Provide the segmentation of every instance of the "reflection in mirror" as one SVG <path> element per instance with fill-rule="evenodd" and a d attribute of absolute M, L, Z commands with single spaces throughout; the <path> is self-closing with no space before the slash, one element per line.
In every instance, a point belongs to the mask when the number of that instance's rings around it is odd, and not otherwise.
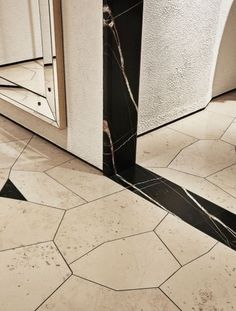
<path fill-rule="evenodd" d="M 65 127 L 65 113 L 64 82 L 63 75 L 58 76 L 57 71 L 63 72 L 61 17 L 61 9 L 59 0 L 24 0 L 20 1 L 16 0 L 0 0 L 0 98 L 39 117 L 44 120 L 60 128 Z M 57 95 L 60 88 L 60 96 Z"/>

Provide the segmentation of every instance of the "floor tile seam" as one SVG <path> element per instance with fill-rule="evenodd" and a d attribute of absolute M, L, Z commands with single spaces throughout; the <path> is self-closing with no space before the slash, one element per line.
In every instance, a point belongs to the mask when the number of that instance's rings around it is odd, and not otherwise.
<path fill-rule="evenodd" d="M 224 132 L 221 136 L 220 139 L 222 139 L 222 138 L 231 126 L 234 122 L 234 117 L 231 122 L 228 126 Z"/>
<path fill-rule="evenodd" d="M 11 140 L 7 141 L 9 140 L 5 141 L 0 141 L 0 146 L 2 144 L 6 144 L 14 142 L 18 142 L 19 141 L 20 142 L 25 141 L 31 138 L 32 138 L 32 136 L 28 138 L 18 139 Z"/>
<path fill-rule="evenodd" d="M 94 203 L 103 199 L 108 198 L 116 194 L 118 194 L 129 189 L 125 188 L 123 189 L 118 191 L 107 195 L 105 195 L 101 197 L 95 199 L 84 203 L 68 209 L 65 211 L 69 211 L 82 207 L 86 207 L 92 203 Z"/>
<path fill-rule="evenodd" d="M 55 241 L 56 236 L 64 219 L 66 214 L 66 210 L 64 210 L 64 211 L 59 222 L 59 223 L 53 236 L 53 239 L 51 240 Z"/>
<path fill-rule="evenodd" d="M 169 300 L 178 308 L 178 310 L 182 311 L 182 310 L 173 299 L 168 296 L 167 293 L 165 293 L 159 286 L 159 289 L 167 298 Z"/>
<path fill-rule="evenodd" d="M 183 269 L 192 263 L 205 256 L 213 250 L 220 242 L 216 242 L 207 252 L 205 252 L 194 259 L 185 264 L 178 269 L 172 274 L 162 283 L 160 284 L 158 288 L 160 288 L 160 290 L 162 286 L 176 274 L 181 270 Z"/>
<path fill-rule="evenodd" d="M 214 184 L 214 182 L 210 180 L 207 179 L 208 182 L 222 190 L 222 191 L 230 196 L 234 199 L 236 199 L 236 196 L 233 195 L 227 191 L 220 187 L 216 184 Z M 230 212 L 234 214 L 236 213 Z"/>
<path fill-rule="evenodd" d="M 83 200 L 85 202 L 83 203 L 88 203 L 88 201 L 86 199 L 79 195 L 68 187 L 64 185 L 64 184 L 53 177 L 46 172 L 43 172 L 43 174 L 44 174 L 53 180 L 57 183 L 62 186 L 69 191 L 75 195 L 79 198 Z"/>
<path fill-rule="evenodd" d="M 73 157 L 73 158 L 66 160 L 62 162 L 61 163 L 54 166 L 50 168 L 43 170 L 44 173 L 48 173 L 47 172 L 56 168 L 64 165 L 71 161 L 75 160 L 76 159 L 80 160 L 79 159 L 73 156 L 69 153 L 68 153 L 69 155 Z M 60 151 L 62 150 L 60 149 L 59 149 Z"/>
<path fill-rule="evenodd" d="M 150 230 L 141 232 L 129 235 L 127 235 L 117 238 L 113 239 L 109 239 L 99 244 L 87 252 L 76 259 L 69 263 L 69 265 L 71 265 L 85 257 L 89 254 L 93 252 L 95 250 L 99 248 L 104 245 L 118 241 L 127 239 L 138 236 L 144 235 L 150 233 L 154 233 L 154 228 L 152 231 L 152 229 Z"/>
<path fill-rule="evenodd" d="M 73 273 L 73 272 L 70 266 L 64 256 L 57 244 L 56 241 L 52 240 L 52 242 L 60 255 L 66 265 L 69 270 L 72 275 Z"/>
<path fill-rule="evenodd" d="M 159 290 L 161 289 L 157 286 L 142 287 L 132 288 L 119 289 L 113 288 L 103 284 L 87 278 L 83 276 L 76 273 L 74 273 L 73 276 L 74 276 L 90 283 L 97 285 L 113 292 L 133 292 L 153 290 Z"/>
<path fill-rule="evenodd" d="M 71 275 L 67 277 L 56 289 L 52 292 L 51 293 L 48 297 L 47 295 L 47 298 L 43 300 L 44 301 L 40 303 L 34 310 L 35 311 L 39 310 L 51 297 L 64 285 L 73 275 L 74 274 L 69 274 Z"/>
<path fill-rule="evenodd" d="M 186 149 L 193 145 L 199 141 L 199 139 L 196 139 L 195 141 L 185 146 L 178 151 L 172 159 L 166 166 L 167 167 L 169 167 L 172 163 L 180 154 L 182 152 Z"/>
<path fill-rule="evenodd" d="M 234 163 L 227 166 L 221 169 L 220 170 L 213 173 L 207 176 L 203 177 L 204 179 L 208 180 L 208 178 L 221 172 L 227 169 L 236 165 L 236 158 Z"/>
<path fill-rule="evenodd" d="M 24 141 L 27 141 L 26 145 L 24 146 L 20 153 L 11 166 L 9 172 L 8 179 L 10 179 L 11 172 L 14 166 L 17 162 L 18 160 L 21 156 L 31 141 L 33 137 L 33 136 L 29 139 Z"/>
<path fill-rule="evenodd" d="M 23 245 L 14 247 L 7 249 L 0 250 L 0 253 L 3 253 L 8 251 L 12 251 L 25 248 L 37 245 L 39 245 L 47 243 L 53 242 L 53 240 L 44 240 L 46 241 L 42 241 L 34 243 Z"/>
<path fill-rule="evenodd" d="M 183 267 L 183 263 L 182 265 L 181 263 L 178 259 L 173 253 L 169 247 L 168 246 L 158 234 L 155 230 L 154 233 L 160 241 L 161 241 L 168 251 L 179 265 L 181 267 Z"/>
<path fill-rule="evenodd" d="M 155 229 L 156 231 L 157 229 L 166 218 L 170 215 L 171 215 L 170 212 L 166 212 L 166 214 L 159 222 L 153 230 L 155 233 Z"/>

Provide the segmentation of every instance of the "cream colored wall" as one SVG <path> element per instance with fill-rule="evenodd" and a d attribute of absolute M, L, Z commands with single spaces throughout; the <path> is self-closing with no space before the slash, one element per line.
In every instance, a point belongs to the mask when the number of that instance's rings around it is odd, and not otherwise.
<path fill-rule="evenodd" d="M 139 133 L 142 133 L 174 120 L 185 115 L 203 108 L 208 104 L 212 97 L 236 87 L 236 26 L 235 3 L 231 9 L 234 0 L 206 0 L 202 1 L 190 0 L 149 0 L 144 2 L 144 16 L 143 33 L 141 79 L 139 113 Z M 224 28 L 230 11 L 230 21 L 224 34 Z M 222 36 L 223 40 L 216 70 L 216 65 Z M 214 82 L 215 68 L 217 73 Z"/>
<path fill-rule="evenodd" d="M 67 112 L 68 126 L 66 130 L 59 130 L 35 117 L 3 101 L 0 101 L 0 112 L 19 123 L 60 146 L 97 167 L 102 169 L 102 126 L 103 112 L 102 75 L 103 71 L 102 54 L 102 2 L 95 0 L 62 0 L 63 22 L 65 63 L 66 92 L 67 102 Z"/>

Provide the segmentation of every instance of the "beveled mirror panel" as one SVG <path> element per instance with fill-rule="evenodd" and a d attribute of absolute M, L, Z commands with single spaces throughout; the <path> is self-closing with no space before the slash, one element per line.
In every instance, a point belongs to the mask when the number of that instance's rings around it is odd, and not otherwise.
<path fill-rule="evenodd" d="M 63 59 L 61 5 L 60 0 L 0 0 L 0 98 L 28 112 L 33 114 L 59 128 L 64 128 L 66 125 L 65 102 L 64 69 Z"/>

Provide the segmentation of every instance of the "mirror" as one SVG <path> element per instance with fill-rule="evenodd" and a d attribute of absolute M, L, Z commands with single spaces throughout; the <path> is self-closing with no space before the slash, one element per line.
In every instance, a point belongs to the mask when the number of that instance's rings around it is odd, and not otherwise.
<path fill-rule="evenodd" d="M 0 98 L 28 112 L 33 114 L 59 128 L 64 128 L 66 125 L 65 102 L 65 94 L 63 61 L 62 30 L 61 7 L 60 0 L 0 0 Z"/>

